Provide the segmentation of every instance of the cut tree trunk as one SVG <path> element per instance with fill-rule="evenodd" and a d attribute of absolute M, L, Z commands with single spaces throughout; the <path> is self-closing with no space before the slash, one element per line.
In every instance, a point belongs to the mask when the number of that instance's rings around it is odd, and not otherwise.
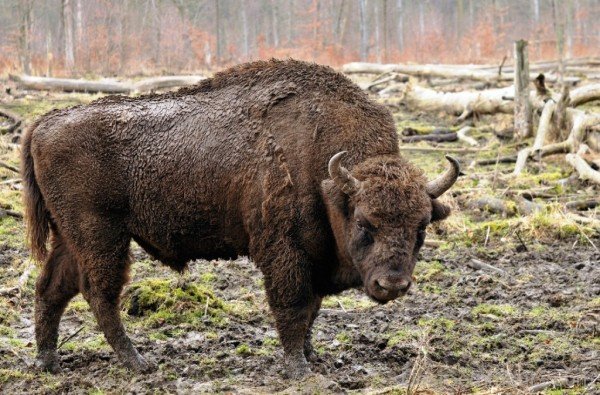
<path fill-rule="evenodd" d="M 544 106 L 542 112 L 539 122 L 538 128 L 532 150 L 534 154 L 543 147 L 550 130 L 551 126 L 551 119 L 556 105 L 553 100 L 548 100 Z"/>
<path fill-rule="evenodd" d="M 19 87 L 26 89 L 37 90 L 55 90 L 69 92 L 98 93 L 121 94 L 127 94 L 135 92 L 143 93 L 159 89 L 164 89 L 176 87 L 193 85 L 206 78 L 203 76 L 172 76 L 158 77 L 145 79 L 133 84 L 123 82 L 104 80 L 95 81 L 75 79 L 68 79 L 10 75 L 9 78 L 17 83 Z"/>
<path fill-rule="evenodd" d="M 529 76 L 529 72 L 528 53 L 527 49 L 528 43 L 524 40 L 519 40 L 514 43 L 516 71 L 514 75 L 515 94 L 514 98 L 515 102 L 514 113 L 514 124 L 515 138 L 519 139 L 523 139 L 531 136 L 532 132 L 532 117 L 529 85 L 530 81 Z"/>

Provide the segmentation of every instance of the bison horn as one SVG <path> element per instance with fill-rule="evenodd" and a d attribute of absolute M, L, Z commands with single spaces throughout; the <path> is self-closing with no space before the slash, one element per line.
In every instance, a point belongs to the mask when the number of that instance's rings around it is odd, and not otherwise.
<path fill-rule="evenodd" d="M 456 181 L 460 173 L 460 165 L 458 161 L 454 158 L 452 156 L 446 155 L 446 159 L 450 162 L 451 166 L 447 171 L 436 179 L 428 182 L 426 188 L 426 190 L 430 197 L 434 199 L 439 197 L 451 187 Z"/>
<path fill-rule="evenodd" d="M 330 177 L 338 186 L 343 192 L 347 194 L 351 194 L 358 190 L 359 185 L 359 181 L 350 174 L 350 173 L 345 167 L 341 166 L 341 160 L 343 156 L 348 152 L 346 151 L 341 151 L 333 156 L 330 160 L 328 165 L 328 169 Z"/>

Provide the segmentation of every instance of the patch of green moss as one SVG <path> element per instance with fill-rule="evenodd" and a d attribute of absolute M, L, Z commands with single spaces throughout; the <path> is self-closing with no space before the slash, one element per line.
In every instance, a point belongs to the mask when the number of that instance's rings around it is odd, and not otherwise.
<path fill-rule="evenodd" d="M 62 346 L 62 348 L 69 351 L 82 350 L 89 350 L 93 351 L 102 350 L 107 350 L 110 348 L 105 338 L 102 334 L 97 334 L 90 337 L 86 338 L 79 339 L 67 342 Z"/>
<path fill-rule="evenodd" d="M 391 347 L 396 345 L 406 343 L 418 339 L 419 335 L 417 331 L 409 329 L 403 329 L 395 332 L 389 337 L 387 345 Z"/>
<path fill-rule="evenodd" d="M 244 356 L 251 355 L 253 355 L 254 354 L 251 348 L 248 344 L 244 343 L 241 343 L 235 350 L 236 354 Z"/>
<path fill-rule="evenodd" d="M 213 272 L 205 272 L 200 275 L 200 280 L 204 283 L 211 283 L 215 281 L 217 277 L 216 276 Z"/>
<path fill-rule="evenodd" d="M 516 310 L 513 306 L 506 304 L 494 305 L 496 304 L 481 304 L 472 308 L 471 314 L 476 317 L 484 315 L 490 315 L 498 317 L 507 317 L 512 316 L 516 314 Z"/>
<path fill-rule="evenodd" d="M 4 298 L 0 298 L 0 326 L 5 326 L 9 327 L 18 317 L 16 310 L 9 304 L 8 300 Z"/>
<path fill-rule="evenodd" d="M 331 296 L 324 299 L 322 305 L 323 308 L 339 309 L 343 307 L 344 309 L 349 310 L 360 310 L 370 308 L 376 304 L 366 297 L 360 297 L 341 295 L 336 296 Z"/>
<path fill-rule="evenodd" d="M 152 278 L 142 280 L 131 285 L 124 300 L 123 307 L 130 316 L 141 317 L 149 327 L 159 327 L 164 324 L 175 324 L 188 323 L 193 326 L 199 324 L 203 318 L 208 317 L 212 323 L 217 325 L 222 324 L 227 307 L 220 299 L 216 297 L 211 289 L 202 284 L 191 283 L 181 285 L 176 281 L 165 279 Z"/>
<path fill-rule="evenodd" d="M 339 341 L 339 342 L 343 344 L 347 344 L 351 343 L 351 337 L 347 332 L 343 331 L 334 336 L 336 337 L 334 338 Z"/>
<path fill-rule="evenodd" d="M 428 329 L 432 332 L 438 332 L 444 333 L 453 329 L 455 325 L 455 321 L 448 319 L 444 317 L 437 317 L 433 318 L 421 318 L 418 322 L 418 326 L 424 328 Z"/>
<path fill-rule="evenodd" d="M 6 245 L 12 248 L 21 250 L 25 248 L 25 233 L 23 224 L 21 220 L 16 219 L 12 217 L 8 217 L 0 218 L 0 237 L 1 243 Z"/>
<path fill-rule="evenodd" d="M 396 122 L 397 130 L 401 132 L 406 129 L 411 129 L 417 132 L 417 134 L 427 134 L 432 132 L 439 127 L 437 127 L 434 125 L 418 120 L 402 118 Z"/>
<path fill-rule="evenodd" d="M 420 261 L 416 266 L 414 272 L 415 277 L 417 278 L 417 282 L 422 282 L 439 280 L 445 274 L 446 270 L 445 266 L 438 261 L 429 261 L 431 262 L 424 261 Z"/>
<path fill-rule="evenodd" d="M 595 393 L 594 391 L 588 392 L 584 386 L 579 386 L 572 388 L 563 388 L 559 386 L 555 388 L 547 389 L 542 393 L 545 395 L 582 395 L 586 393 Z M 600 386 L 596 386 L 596 390 L 600 390 Z"/>
<path fill-rule="evenodd" d="M 17 370 L 9 369 L 0 369 L 0 384 L 9 382 L 15 380 L 33 380 L 35 376 L 33 374 L 26 371 Z"/>

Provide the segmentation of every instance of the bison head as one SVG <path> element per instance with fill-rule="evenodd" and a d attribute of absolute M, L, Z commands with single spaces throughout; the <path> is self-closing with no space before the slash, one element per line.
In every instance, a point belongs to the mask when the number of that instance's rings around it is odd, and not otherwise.
<path fill-rule="evenodd" d="M 384 303 L 405 294 L 411 285 L 412 275 L 418 253 L 424 242 L 426 228 L 429 223 L 445 219 L 451 210 L 436 199 L 454 184 L 460 172 L 458 162 L 450 156 L 446 156 L 452 167 L 435 180 L 427 182 L 421 171 L 399 156 L 381 156 L 368 159 L 355 166 L 351 173 L 340 164 L 345 151 L 332 156 L 329 165 L 330 178 L 322 182 L 322 189 L 330 222 L 337 245 L 337 253 L 342 265 L 349 265 L 360 274 L 366 293 L 377 302 Z"/>

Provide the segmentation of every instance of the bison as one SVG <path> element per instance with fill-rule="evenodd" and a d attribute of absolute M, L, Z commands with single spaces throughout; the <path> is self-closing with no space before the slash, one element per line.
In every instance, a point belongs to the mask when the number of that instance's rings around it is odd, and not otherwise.
<path fill-rule="evenodd" d="M 224 71 L 196 85 L 170 93 L 137 97 L 109 96 L 85 105 L 50 112 L 36 121 L 23 137 L 22 171 L 29 240 L 34 258 L 44 262 L 35 290 L 36 366 L 53 373 L 60 369 L 56 350 L 59 320 L 70 299 L 81 292 L 89 304 L 106 339 L 126 367 L 143 373 L 154 367 L 138 353 L 126 333 L 119 315 L 119 297 L 128 277 L 130 241 L 134 240 L 153 257 L 180 272 L 190 260 L 249 256 L 263 273 L 267 298 L 284 351 L 284 371 L 295 378 L 309 372 L 307 358 L 311 355 L 310 332 L 324 296 L 359 286 L 374 300 L 383 304 L 406 293 L 411 284 L 412 272 L 429 223 L 447 218 L 450 210 L 436 199 L 453 185 L 459 174 L 459 163 L 449 156 L 450 168 L 435 180 L 428 182 L 421 171 L 400 156 L 396 129 L 390 111 L 373 101 L 346 77 L 328 67 L 294 60 L 270 60 L 243 64 Z"/>

